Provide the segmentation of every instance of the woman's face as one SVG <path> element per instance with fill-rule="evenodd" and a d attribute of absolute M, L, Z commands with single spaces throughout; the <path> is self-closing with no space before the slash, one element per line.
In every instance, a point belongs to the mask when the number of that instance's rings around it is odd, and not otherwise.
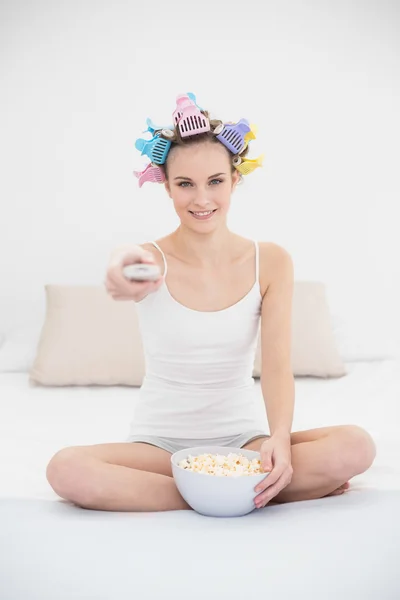
<path fill-rule="evenodd" d="M 174 207 L 182 223 L 199 231 L 205 228 L 208 232 L 216 224 L 226 220 L 226 216 L 229 209 L 231 194 L 239 179 L 238 172 L 232 174 L 230 157 L 227 151 L 221 144 L 213 142 L 204 142 L 187 146 L 176 146 L 171 152 L 168 158 L 168 180 L 165 184 L 166 190 L 174 203 Z M 197 214 L 212 211 L 210 215 L 204 216 Z"/>

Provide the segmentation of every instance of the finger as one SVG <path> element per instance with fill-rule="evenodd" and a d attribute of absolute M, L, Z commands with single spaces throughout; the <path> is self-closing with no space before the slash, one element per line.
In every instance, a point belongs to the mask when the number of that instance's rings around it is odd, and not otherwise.
<path fill-rule="evenodd" d="M 272 457 L 272 455 L 269 451 L 262 456 L 262 466 L 264 471 L 267 472 L 271 472 L 273 468 Z"/>
<path fill-rule="evenodd" d="M 258 493 L 263 491 L 269 487 L 268 478 L 269 480 L 270 475 L 267 475 L 254 489 L 254 491 Z"/>
<path fill-rule="evenodd" d="M 142 252 L 138 253 L 135 249 L 134 251 L 130 251 L 126 252 L 122 255 L 117 256 L 115 261 L 113 265 L 121 266 L 126 266 L 139 263 L 145 263 L 143 262 L 149 263 L 155 261 L 154 257 L 151 252 Z"/>
<path fill-rule="evenodd" d="M 260 486 L 260 493 L 256 497 L 256 499 L 270 494 L 275 489 L 281 485 L 287 485 L 291 481 L 292 473 L 290 469 L 284 469 L 276 481 L 270 485 L 264 485 L 264 480 L 261 483 L 261 488 L 260 484 L 255 488 L 258 493 Z M 266 478 L 268 480 L 270 476 Z M 267 480 L 265 483 L 268 483 Z"/>
<path fill-rule="evenodd" d="M 264 492 L 255 497 L 255 505 L 259 508 L 262 506 L 264 506 L 283 489 L 290 483 L 291 477 L 283 475 L 274 485 L 270 487 Z"/>
<path fill-rule="evenodd" d="M 150 255 L 146 255 L 139 258 L 140 262 L 145 263 L 149 263 L 156 264 L 156 261 L 153 255 L 152 254 L 148 254 Z"/>
<path fill-rule="evenodd" d="M 255 491 L 259 491 L 259 488 L 264 489 L 271 486 L 277 482 L 278 480 L 282 475 L 284 471 L 284 468 L 279 466 L 280 465 L 275 465 L 271 472 L 269 474 L 261 483 L 256 486 Z"/>
<path fill-rule="evenodd" d="M 269 489 L 269 491 L 262 494 L 256 497 L 255 502 L 255 507 L 260 508 L 266 506 L 285 486 L 278 485 L 278 483 L 273 486 L 273 487 Z"/>
<path fill-rule="evenodd" d="M 164 280 L 162 276 L 161 278 L 154 283 L 154 289 L 158 289 L 162 284 Z"/>
<path fill-rule="evenodd" d="M 115 271 L 109 273 L 107 280 L 108 280 L 109 285 L 117 287 L 128 285 L 135 285 L 145 283 L 147 282 L 143 280 L 131 280 L 121 271 Z"/>

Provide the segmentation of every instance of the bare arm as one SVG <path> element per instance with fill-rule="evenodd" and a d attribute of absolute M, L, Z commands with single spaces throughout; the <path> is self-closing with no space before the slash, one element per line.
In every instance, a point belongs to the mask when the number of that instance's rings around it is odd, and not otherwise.
<path fill-rule="evenodd" d="M 271 271 L 269 287 L 263 296 L 261 314 L 261 354 L 262 358 L 261 381 L 261 386 L 266 408 L 268 421 L 271 435 L 279 433 L 290 436 L 293 418 L 295 389 L 291 361 L 291 344 L 292 302 L 294 282 L 294 272 L 292 259 L 288 252 L 278 245 L 274 245 L 272 258 L 268 262 L 268 267 Z"/>

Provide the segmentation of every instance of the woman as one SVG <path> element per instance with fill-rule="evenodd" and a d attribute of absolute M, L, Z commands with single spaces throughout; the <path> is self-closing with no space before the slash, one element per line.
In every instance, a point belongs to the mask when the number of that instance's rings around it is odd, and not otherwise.
<path fill-rule="evenodd" d="M 256 490 L 255 507 L 264 507 L 269 502 L 288 502 L 341 494 L 349 487 L 348 480 L 370 468 L 375 456 L 375 445 L 369 434 L 356 425 L 335 426 L 291 433 L 294 399 L 294 380 L 291 368 L 291 317 L 294 274 L 292 259 L 285 249 L 271 242 L 256 243 L 229 230 L 227 220 L 232 193 L 241 178 L 237 157 L 247 154 L 248 144 L 236 155 L 216 136 L 215 129 L 221 122 L 210 121 L 206 111 L 201 111 L 209 130 L 183 137 L 177 122 L 172 144 L 158 172 L 181 223 L 176 230 L 156 242 L 116 249 L 107 268 L 106 289 L 115 300 L 132 300 L 136 302 L 146 358 L 146 371 L 128 442 L 63 448 L 51 460 L 47 469 L 48 481 L 57 494 L 85 508 L 122 511 L 154 511 L 190 509 L 179 493 L 172 477 L 170 454 L 179 448 L 208 444 L 238 447 L 260 451 L 264 470 L 270 473 Z M 260 319 L 261 323 L 262 363 L 261 387 L 267 413 L 269 434 L 260 428 L 255 411 L 252 372 Z M 122 267 L 139 262 L 156 263 L 163 273 L 156 282 L 131 282 L 124 277 Z"/>

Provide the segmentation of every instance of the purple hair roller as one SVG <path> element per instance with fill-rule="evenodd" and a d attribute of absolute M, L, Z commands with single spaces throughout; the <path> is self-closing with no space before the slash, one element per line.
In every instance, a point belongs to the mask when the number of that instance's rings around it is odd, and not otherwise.
<path fill-rule="evenodd" d="M 222 125 L 217 126 L 214 131 L 218 140 L 222 143 L 234 154 L 240 153 L 245 145 L 244 137 L 251 129 L 248 120 L 243 118 L 237 124 L 230 124 L 226 123 Z"/>

